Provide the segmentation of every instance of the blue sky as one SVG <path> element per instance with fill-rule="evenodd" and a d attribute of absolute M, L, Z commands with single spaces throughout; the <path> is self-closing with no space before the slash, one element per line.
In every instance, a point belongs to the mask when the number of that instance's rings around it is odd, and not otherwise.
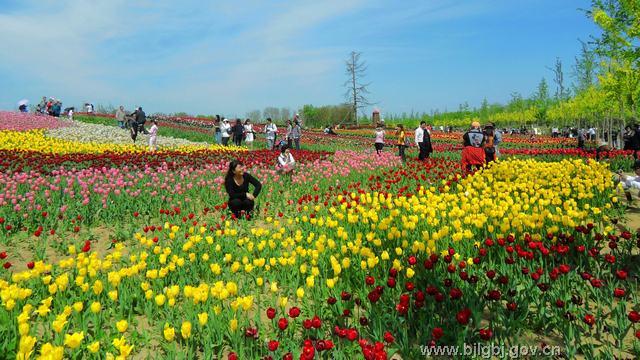
<path fill-rule="evenodd" d="M 323 105 L 343 102 L 345 74 L 344 62 L 351 50 L 361 51 L 368 65 L 371 98 L 384 113 L 455 109 L 464 101 L 475 107 L 486 97 L 490 102 L 505 102 L 514 90 L 529 96 L 543 76 L 550 82 L 553 74 L 544 67 L 553 65 L 557 56 L 564 61 L 566 79 L 580 47 L 578 38 L 586 40 L 598 30 L 578 8 L 589 8 L 589 0 L 356 0 L 282 1 L 238 0 L 234 1 L 98 0 L 75 1 L 55 0 L 0 0 L 0 109 L 13 109 L 18 100 L 25 98 L 35 101 L 44 95 L 61 98 L 66 106 L 78 105 L 86 101 L 131 107 L 141 105 L 150 113 L 183 111 L 195 114 L 218 114 L 243 116 L 248 111 L 269 106 L 298 108 L 305 104 Z"/>

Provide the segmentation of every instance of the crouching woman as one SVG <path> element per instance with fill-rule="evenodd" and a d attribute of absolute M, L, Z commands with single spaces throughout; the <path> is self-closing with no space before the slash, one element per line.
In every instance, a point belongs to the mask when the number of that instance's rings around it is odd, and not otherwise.
<path fill-rule="evenodd" d="M 282 173 L 290 173 L 294 170 L 295 166 L 295 161 L 292 154 L 291 155 L 290 149 L 287 145 L 283 145 L 281 149 L 281 153 L 277 158 L 278 163 L 276 166 L 277 170 Z"/>
<path fill-rule="evenodd" d="M 225 180 L 225 188 L 229 196 L 228 205 L 232 213 L 238 218 L 242 215 L 250 217 L 255 205 L 255 200 L 261 191 L 262 185 L 257 179 L 250 174 L 246 173 L 244 164 L 238 160 L 234 160 L 230 162 L 228 171 Z M 254 187 L 253 192 L 249 192 L 249 187 L 250 183 Z"/>

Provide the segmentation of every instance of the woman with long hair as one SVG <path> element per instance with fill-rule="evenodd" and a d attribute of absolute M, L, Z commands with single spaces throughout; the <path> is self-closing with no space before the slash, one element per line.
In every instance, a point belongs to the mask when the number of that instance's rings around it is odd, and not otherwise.
<path fill-rule="evenodd" d="M 255 199 L 261 191 L 262 185 L 255 177 L 245 172 L 245 166 L 240 160 L 234 160 L 230 162 L 225 179 L 225 188 L 229 196 L 228 207 L 237 219 L 244 215 L 250 217 L 255 205 Z M 249 184 L 253 185 L 254 188 L 253 192 L 249 192 Z"/>

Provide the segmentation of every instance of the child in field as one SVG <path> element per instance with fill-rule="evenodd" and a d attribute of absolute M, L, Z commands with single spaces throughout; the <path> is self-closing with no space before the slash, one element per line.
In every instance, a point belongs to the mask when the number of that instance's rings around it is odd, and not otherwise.
<path fill-rule="evenodd" d="M 157 120 L 153 119 L 152 122 L 153 124 L 150 129 L 149 132 L 150 137 L 149 138 L 149 145 L 150 151 L 157 151 L 157 133 L 158 131 Z"/>

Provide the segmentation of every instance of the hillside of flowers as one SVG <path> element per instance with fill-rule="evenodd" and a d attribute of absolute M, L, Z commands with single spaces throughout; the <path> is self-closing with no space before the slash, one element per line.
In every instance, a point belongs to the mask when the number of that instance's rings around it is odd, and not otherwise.
<path fill-rule="evenodd" d="M 127 140 L 127 132 L 114 126 L 0 112 L 0 284 L 0 347 L 7 358 L 83 358 L 326 359 L 414 359 L 424 357 L 425 348 L 478 343 L 528 347 L 529 354 L 558 348 L 557 358 L 635 358 L 640 356 L 637 258 L 640 236 L 625 227 L 624 199 L 613 172 L 631 168 L 631 152 L 613 151 L 597 155 L 593 149 L 577 150 L 565 140 L 506 136 L 501 160 L 471 173 L 460 166 L 461 134 L 433 133 L 434 153 L 429 160 L 417 162 L 415 149 L 408 150 L 409 160 L 403 164 L 393 148 L 375 154 L 371 129 L 357 129 L 333 137 L 311 130 L 303 132 L 302 150 L 292 151 L 298 165 L 291 175 L 276 171 L 277 151 L 264 149 L 262 137 L 254 149 L 208 143 L 164 136 L 157 152 Z M 230 213 L 223 181 L 230 161 L 239 158 L 263 185 L 252 219 L 237 218 Z M 212 133 L 197 119 L 163 119 L 159 126 L 177 126 Z"/>

